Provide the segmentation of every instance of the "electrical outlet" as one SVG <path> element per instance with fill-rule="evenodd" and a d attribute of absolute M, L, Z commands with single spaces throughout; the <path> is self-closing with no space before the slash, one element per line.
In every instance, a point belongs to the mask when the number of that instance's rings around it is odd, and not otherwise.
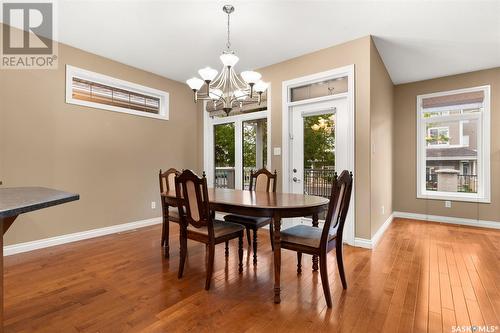
<path fill-rule="evenodd" d="M 447 208 L 451 208 L 451 201 L 445 201 L 445 207 Z"/>
<path fill-rule="evenodd" d="M 383 204 L 381 207 L 381 213 L 382 215 L 385 214 L 385 207 Z"/>
<path fill-rule="evenodd" d="M 151 203 L 151 209 L 155 209 L 156 207 L 156 203 L 157 202 L 153 201 Z"/>
<path fill-rule="evenodd" d="M 280 156 L 281 154 L 281 147 L 274 147 L 273 150 L 273 155 L 276 156 Z"/>

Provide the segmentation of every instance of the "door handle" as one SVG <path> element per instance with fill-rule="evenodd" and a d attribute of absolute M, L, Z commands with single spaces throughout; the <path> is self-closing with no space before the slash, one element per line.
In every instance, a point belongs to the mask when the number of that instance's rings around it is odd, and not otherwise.
<path fill-rule="evenodd" d="M 292 180 L 297 183 L 300 183 L 302 181 L 296 177 L 293 177 Z"/>

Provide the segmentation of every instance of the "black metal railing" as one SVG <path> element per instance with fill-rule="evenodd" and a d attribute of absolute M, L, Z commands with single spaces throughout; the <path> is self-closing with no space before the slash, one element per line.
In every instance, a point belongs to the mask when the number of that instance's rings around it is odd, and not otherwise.
<path fill-rule="evenodd" d="M 225 188 L 234 189 L 235 187 L 235 171 L 234 167 L 216 167 L 215 169 L 214 186 L 216 188 Z"/>
<path fill-rule="evenodd" d="M 335 171 L 332 169 L 304 169 L 304 193 L 310 195 L 314 195 L 318 196 L 329 197 L 331 193 L 332 185 Z"/>

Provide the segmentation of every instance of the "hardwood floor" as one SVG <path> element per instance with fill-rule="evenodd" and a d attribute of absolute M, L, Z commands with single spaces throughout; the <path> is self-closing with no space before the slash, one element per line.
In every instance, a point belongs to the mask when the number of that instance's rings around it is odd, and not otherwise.
<path fill-rule="evenodd" d="M 170 259 L 164 259 L 160 247 L 161 226 L 148 227 L 136 231 L 87 240 L 5 258 L 5 332 L 175 332 L 180 331 L 215 332 L 452 332 L 452 325 L 477 325 L 500 326 L 500 231 L 407 220 L 395 219 L 375 251 L 345 246 L 344 253 L 348 290 L 343 290 L 338 276 L 334 252 L 328 255 L 333 308 L 327 310 L 319 275 L 311 271 L 311 257 L 304 255 L 301 275 L 296 275 L 296 253 L 286 250 L 282 252 L 282 304 L 273 305 L 273 284 L 272 255 L 266 229 L 261 231 L 258 266 L 253 267 L 251 251 L 245 246 L 245 262 L 243 275 L 238 275 L 237 241 L 231 242 L 229 259 L 225 261 L 223 244 L 216 247 L 214 275 L 210 292 L 205 291 L 205 245 L 190 242 L 184 276 L 181 280 L 177 279 L 179 248 L 176 225 L 172 225 Z"/>

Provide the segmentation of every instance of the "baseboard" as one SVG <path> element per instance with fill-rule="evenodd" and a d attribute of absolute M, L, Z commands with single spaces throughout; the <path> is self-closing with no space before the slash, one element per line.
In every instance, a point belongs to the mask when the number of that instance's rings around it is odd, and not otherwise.
<path fill-rule="evenodd" d="M 379 228 L 375 234 L 373 235 L 371 239 L 360 238 L 358 237 L 355 238 L 354 246 L 359 247 L 371 249 L 374 249 L 377 245 L 385 232 L 392 222 L 395 214 L 391 214 L 386 220 Z"/>
<path fill-rule="evenodd" d="M 444 223 L 461 225 L 479 227 L 496 229 L 500 229 L 500 221 L 493 221 L 474 219 L 451 217 L 436 215 L 419 214 L 415 213 L 403 212 L 394 212 L 394 217 L 399 218 L 412 219 L 417 220 L 421 220 L 431 222 Z"/>
<path fill-rule="evenodd" d="M 4 256 L 6 256 L 35 250 L 49 247 L 73 242 L 87 239 L 136 229 L 162 223 L 162 218 L 160 217 L 154 218 L 106 227 L 95 229 L 74 233 L 53 237 L 27 242 L 4 246 Z"/>

